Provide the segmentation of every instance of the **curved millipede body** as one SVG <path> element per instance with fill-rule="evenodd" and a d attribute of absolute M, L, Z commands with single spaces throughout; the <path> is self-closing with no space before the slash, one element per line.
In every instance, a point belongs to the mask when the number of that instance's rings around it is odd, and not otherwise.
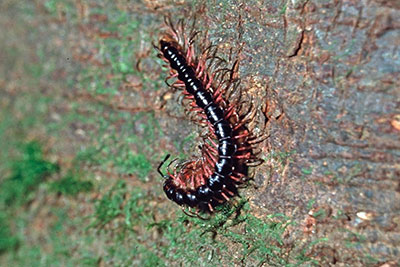
<path fill-rule="evenodd" d="M 232 157 L 236 151 L 236 146 L 232 139 L 232 128 L 230 124 L 223 116 L 224 112 L 214 101 L 212 94 L 205 89 L 202 83 L 196 76 L 192 67 L 188 65 L 186 60 L 182 54 L 171 43 L 161 40 L 160 43 L 160 49 L 164 56 L 170 63 L 171 68 L 177 71 L 178 75 L 178 79 L 184 82 L 186 91 L 194 96 L 195 101 L 198 107 L 203 109 L 209 122 L 213 125 L 218 141 L 218 152 L 219 156 L 218 161 L 215 165 L 215 171 L 207 180 L 207 184 L 198 187 L 196 191 L 185 191 L 174 186 L 173 179 L 170 175 L 164 183 L 164 190 L 168 198 L 180 205 L 185 204 L 191 207 L 199 206 L 197 207 L 208 206 L 200 202 L 207 202 L 222 191 L 225 182 L 232 171 Z"/>
<path fill-rule="evenodd" d="M 164 175 L 160 170 L 161 167 L 169 157 L 169 154 L 160 165 L 157 171 L 165 178 L 163 189 L 167 197 L 179 205 L 185 206 L 208 212 L 213 212 L 215 206 L 222 204 L 237 193 L 236 184 L 241 183 L 245 175 L 244 170 L 247 166 L 240 166 L 254 158 L 251 154 L 252 146 L 246 141 L 250 134 L 243 126 L 246 121 L 240 121 L 239 117 L 235 111 L 234 105 L 228 105 L 226 100 L 221 97 L 223 89 L 218 85 L 212 85 L 214 73 L 207 73 L 208 69 L 205 66 L 205 61 L 200 62 L 193 57 L 193 48 L 190 42 L 185 41 L 186 49 L 178 44 L 177 32 L 173 29 L 171 36 L 161 39 L 156 47 L 160 52 L 160 57 L 170 65 L 171 77 L 176 77 L 175 88 L 183 89 L 186 98 L 192 101 L 190 105 L 199 115 L 206 124 L 210 130 L 211 134 L 203 145 L 203 155 L 201 160 L 185 163 L 177 173 Z M 236 123 L 232 122 L 232 117 L 236 117 Z"/>

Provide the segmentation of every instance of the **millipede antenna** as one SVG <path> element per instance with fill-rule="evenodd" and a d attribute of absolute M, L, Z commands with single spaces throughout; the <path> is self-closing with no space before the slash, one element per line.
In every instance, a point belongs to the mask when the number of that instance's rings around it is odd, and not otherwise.
<path fill-rule="evenodd" d="M 168 159 L 170 156 L 170 154 L 167 154 L 163 161 L 160 163 L 157 169 L 158 173 L 163 177 L 165 177 L 165 175 L 161 172 L 161 168 Z"/>

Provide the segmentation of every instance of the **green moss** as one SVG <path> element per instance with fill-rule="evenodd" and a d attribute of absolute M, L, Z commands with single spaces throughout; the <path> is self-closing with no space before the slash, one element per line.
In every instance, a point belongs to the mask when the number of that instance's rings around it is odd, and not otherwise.
<path fill-rule="evenodd" d="M 11 231 L 9 222 L 7 217 L 8 217 L 6 213 L 4 211 L 0 211 L 0 253 L 16 248 L 18 241 L 17 237 L 13 235 Z"/>
<path fill-rule="evenodd" d="M 169 258 L 171 262 L 177 262 L 184 265 L 201 265 L 201 266 L 227 263 L 232 264 L 249 263 L 256 266 L 264 264 L 278 266 L 298 266 L 305 263 L 316 263 L 311 257 L 306 256 L 311 248 L 318 243 L 325 240 L 320 240 L 315 243 L 311 243 L 303 249 L 299 251 L 292 251 L 284 244 L 283 239 L 284 234 L 288 226 L 295 224 L 291 219 L 282 214 L 276 214 L 268 216 L 264 219 L 257 218 L 249 213 L 249 205 L 245 200 L 241 199 L 236 205 L 229 204 L 219 207 L 217 212 L 207 220 L 189 217 L 183 214 L 174 221 L 166 220 L 150 224 L 150 227 L 155 227 L 162 233 L 164 237 L 169 243 L 161 248 L 165 257 Z M 230 243 L 236 244 L 240 247 L 234 246 L 234 250 L 226 245 Z M 232 255 L 241 256 L 235 260 Z"/>
<path fill-rule="evenodd" d="M 81 181 L 80 177 L 76 174 L 70 171 L 67 175 L 60 180 L 51 183 L 50 186 L 50 190 L 59 194 L 65 195 L 69 195 L 73 196 L 79 193 L 80 192 L 87 192 L 91 191 L 93 187 L 93 183 L 90 181 Z"/>
<path fill-rule="evenodd" d="M 50 175 L 58 171 L 59 170 L 59 166 L 44 159 L 41 147 L 38 142 L 33 141 L 23 145 L 22 148 L 22 154 L 20 158 L 11 163 L 11 174 L 1 183 L 0 196 L 0 202 L 7 206 L 18 204 L 23 204 L 29 200 L 29 195 Z"/>
<path fill-rule="evenodd" d="M 119 221 L 120 226 L 127 228 L 143 223 L 145 226 L 150 220 L 151 214 L 146 207 L 146 202 L 147 197 L 141 188 L 135 188 L 130 192 L 127 187 L 126 182 L 121 180 L 116 183 L 96 204 L 93 216 L 93 221 L 90 227 L 101 229 L 111 222 L 115 220 Z"/>
<path fill-rule="evenodd" d="M 151 164 L 144 154 L 133 154 L 132 152 L 128 152 L 128 155 L 123 157 L 117 158 L 115 159 L 116 163 L 116 167 L 122 172 L 127 173 L 135 173 L 138 177 L 140 181 L 144 182 L 148 181 L 148 177 L 147 176 L 149 173 L 153 168 Z"/>
<path fill-rule="evenodd" d="M 0 188 L 0 205 L 1 209 L 0 216 L 0 252 L 2 252 L 15 248 L 18 242 L 18 239 L 11 230 L 11 219 L 14 215 L 15 210 L 20 206 L 32 199 L 36 189 L 50 174 L 57 172 L 59 168 L 58 165 L 45 160 L 40 144 L 37 142 L 33 141 L 21 145 L 20 150 L 20 156 L 16 159 L 9 159 L 10 173 L 1 183 Z"/>
<path fill-rule="evenodd" d="M 269 220 L 262 220 L 246 213 L 242 218 L 246 235 L 236 231 L 227 231 L 222 234 L 234 242 L 242 245 L 242 252 L 241 250 L 242 257 L 241 261 L 250 260 L 257 262 L 257 266 L 265 263 L 283 265 L 289 262 L 284 256 L 286 251 L 282 248 L 283 244 L 282 237 L 284 232 L 289 225 L 294 223 L 284 216 L 279 214 L 273 216 L 269 216 Z M 276 218 L 283 217 L 280 220 L 272 219 Z"/>
<path fill-rule="evenodd" d="M 124 181 L 120 181 L 115 184 L 107 194 L 103 196 L 101 200 L 97 203 L 95 207 L 95 211 L 93 216 L 95 221 L 89 227 L 95 227 L 102 228 L 118 216 L 122 214 L 122 207 L 124 200 L 124 196 L 126 193 L 126 184 Z"/>

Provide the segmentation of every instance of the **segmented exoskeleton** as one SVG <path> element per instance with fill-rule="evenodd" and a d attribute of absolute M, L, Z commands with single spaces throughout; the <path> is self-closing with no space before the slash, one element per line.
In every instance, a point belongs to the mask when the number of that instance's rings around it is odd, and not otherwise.
<path fill-rule="evenodd" d="M 197 122 L 208 127 L 210 134 L 205 137 L 205 141 L 202 147 L 202 155 L 201 159 L 186 162 L 172 173 L 163 174 L 160 169 L 169 156 L 160 164 L 158 171 L 165 178 L 163 189 L 169 199 L 180 205 L 185 205 L 202 211 L 213 212 L 214 207 L 227 201 L 237 193 L 237 185 L 242 183 L 247 173 L 247 164 L 258 160 L 252 152 L 255 138 L 244 125 L 252 118 L 252 112 L 243 117 L 239 114 L 242 106 L 237 100 L 230 103 L 227 97 L 228 88 L 235 88 L 236 81 L 232 78 L 237 66 L 236 61 L 231 68 L 214 68 L 212 74 L 210 67 L 206 65 L 216 57 L 215 53 L 208 46 L 199 58 L 194 55 L 193 40 L 196 33 L 192 34 L 190 38 L 182 37 L 171 23 L 167 21 L 170 31 L 163 36 L 156 47 L 160 52 L 160 56 L 170 67 L 170 78 L 178 78 L 170 87 L 181 89 L 186 98 L 190 100 L 190 111 L 195 111 L 200 118 Z M 214 77 L 220 77 L 217 82 Z M 183 27 L 179 30 L 184 32 Z"/>

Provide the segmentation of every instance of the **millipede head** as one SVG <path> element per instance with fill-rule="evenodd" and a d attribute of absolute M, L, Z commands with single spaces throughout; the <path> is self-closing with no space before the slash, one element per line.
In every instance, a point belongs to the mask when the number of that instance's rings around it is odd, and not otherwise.
<path fill-rule="evenodd" d="M 172 183 L 171 179 L 166 179 L 168 180 L 165 180 L 163 187 L 163 191 L 164 191 L 168 199 L 173 200 L 173 199 L 175 192 L 176 189 Z"/>

